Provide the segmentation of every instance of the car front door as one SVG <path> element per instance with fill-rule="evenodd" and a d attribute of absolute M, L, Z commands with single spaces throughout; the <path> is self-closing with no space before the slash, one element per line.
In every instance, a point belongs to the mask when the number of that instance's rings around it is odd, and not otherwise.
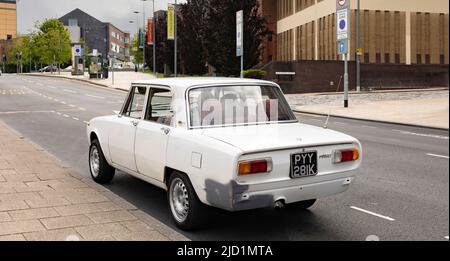
<path fill-rule="evenodd" d="M 135 172 L 137 171 L 134 153 L 135 147 L 136 129 L 142 121 L 144 114 L 146 95 L 149 88 L 145 87 L 132 87 L 126 102 L 119 116 L 117 116 L 116 123 L 109 131 L 109 143 L 111 159 L 113 163 L 127 169 Z"/>
<path fill-rule="evenodd" d="M 143 121 L 138 126 L 136 131 L 135 156 L 138 172 L 143 175 L 162 182 L 164 179 L 164 171 L 166 160 L 166 155 L 167 145 L 173 123 L 172 96 L 171 92 L 169 88 L 156 87 L 152 87 L 148 96 L 146 114 Z"/>

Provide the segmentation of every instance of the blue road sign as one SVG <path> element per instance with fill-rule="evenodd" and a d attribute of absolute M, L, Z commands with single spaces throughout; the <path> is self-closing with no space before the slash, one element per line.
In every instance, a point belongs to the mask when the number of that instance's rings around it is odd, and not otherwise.
<path fill-rule="evenodd" d="M 343 41 L 338 41 L 338 54 L 347 54 L 348 52 L 348 41 L 346 40 L 341 40 Z"/>

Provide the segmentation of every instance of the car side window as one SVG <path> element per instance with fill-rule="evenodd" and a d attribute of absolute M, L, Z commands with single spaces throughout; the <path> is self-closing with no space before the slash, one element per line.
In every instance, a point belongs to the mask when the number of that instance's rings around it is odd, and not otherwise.
<path fill-rule="evenodd" d="M 131 87 L 133 88 L 131 92 L 126 106 L 123 112 L 123 115 L 129 117 L 137 119 L 140 119 L 142 116 L 144 111 L 145 97 L 148 88 L 144 87 Z"/>
<path fill-rule="evenodd" d="M 147 113 L 145 119 L 146 120 L 169 126 L 172 124 L 173 115 L 172 102 L 172 95 L 170 90 L 165 89 L 151 88 L 150 94 L 149 96 L 149 100 L 147 104 Z"/>

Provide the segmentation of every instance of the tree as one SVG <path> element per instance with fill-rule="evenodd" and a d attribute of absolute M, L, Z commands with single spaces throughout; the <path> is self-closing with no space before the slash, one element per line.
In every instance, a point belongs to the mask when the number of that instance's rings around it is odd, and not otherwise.
<path fill-rule="evenodd" d="M 206 33 L 203 34 L 208 63 L 215 67 L 218 73 L 224 75 L 232 75 L 237 76 L 240 72 L 240 59 L 236 55 L 236 12 L 240 10 L 244 11 L 244 68 L 250 68 L 258 64 L 260 55 L 262 50 L 261 44 L 263 39 L 272 33 L 265 26 L 267 21 L 259 15 L 259 4 L 257 0 L 210 0 L 209 4 L 207 20 L 205 24 Z"/>
<path fill-rule="evenodd" d="M 179 42 L 182 43 L 179 47 L 182 70 L 189 74 L 202 75 L 207 72 L 206 61 L 206 53 L 203 48 L 204 44 L 203 37 L 205 33 L 203 27 L 208 9 L 207 0 L 188 0 L 186 4 L 181 6 L 179 11 L 180 15 L 178 20 Z"/>
<path fill-rule="evenodd" d="M 131 48 L 131 52 L 134 57 L 134 61 L 135 65 L 142 64 L 143 62 L 143 50 L 139 48 L 139 36 L 140 35 L 136 34 L 132 41 Z"/>
<path fill-rule="evenodd" d="M 39 61 L 44 64 L 54 64 L 59 65 L 70 61 L 72 56 L 71 52 L 71 48 L 70 33 L 63 25 L 59 20 L 55 19 L 45 19 L 42 23 L 37 25 L 38 31 L 34 39 L 37 49 L 39 53 Z"/>

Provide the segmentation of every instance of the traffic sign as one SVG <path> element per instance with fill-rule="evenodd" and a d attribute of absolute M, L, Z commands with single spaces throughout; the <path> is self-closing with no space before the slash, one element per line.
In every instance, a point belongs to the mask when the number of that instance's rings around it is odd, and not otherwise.
<path fill-rule="evenodd" d="M 337 1 L 336 4 L 336 8 L 337 6 L 336 10 L 348 9 L 350 6 L 350 0 L 335 0 Z"/>
<path fill-rule="evenodd" d="M 238 57 L 242 56 L 243 40 L 243 11 L 241 10 L 236 13 L 236 56 Z"/>
<path fill-rule="evenodd" d="M 338 41 L 338 54 L 347 54 L 348 52 L 348 41 L 346 40 L 340 40 L 342 41 Z"/>
<path fill-rule="evenodd" d="M 79 57 L 83 55 L 83 53 L 82 55 L 83 49 L 82 50 L 81 45 L 74 45 L 73 50 L 73 54 L 75 57 Z"/>
<path fill-rule="evenodd" d="M 349 14 L 348 9 L 341 9 L 343 10 L 338 10 L 336 15 L 337 21 L 337 40 L 341 40 L 348 39 L 349 37 L 349 18 L 348 14 Z"/>

